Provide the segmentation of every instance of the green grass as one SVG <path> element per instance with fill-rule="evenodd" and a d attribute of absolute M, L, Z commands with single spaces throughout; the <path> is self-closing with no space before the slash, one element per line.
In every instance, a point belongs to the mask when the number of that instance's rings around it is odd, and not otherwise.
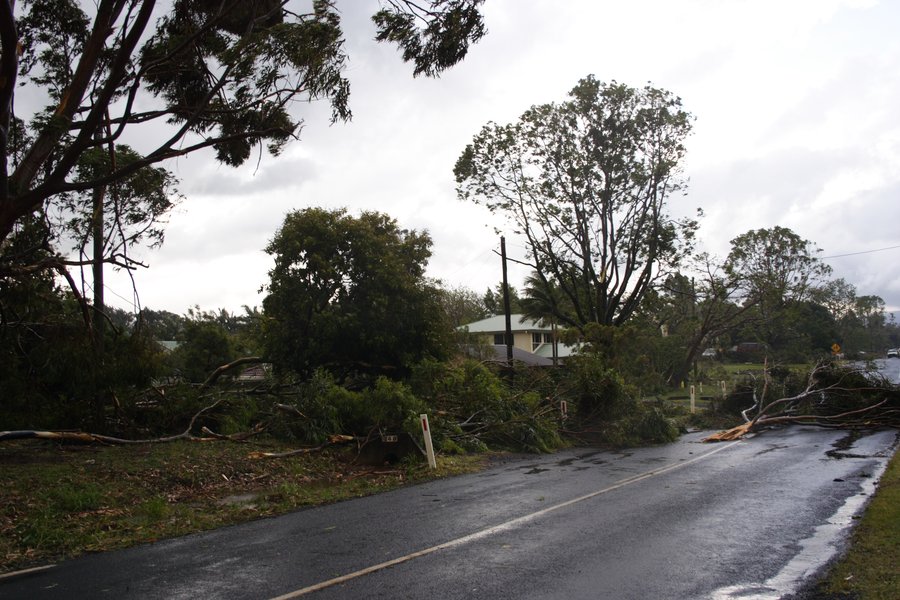
<path fill-rule="evenodd" d="M 900 453 L 896 453 L 879 483 L 876 493 L 852 535 L 850 551 L 835 566 L 820 587 L 822 592 L 844 598 L 857 600 L 896 600 L 900 595 L 900 527 Z"/>
<path fill-rule="evenodd" d="M 34 441 L 0 444 L 0 540 L 0 573 L 90 552 L 114 549 L 283 513 L 302 507 L 362 496 L 429 479 L 479 470 L 484 463 L 484 456 L 440 456 L 437 471 L 431 471 L 423 461 L 406 461 L 395 467 L 353 466 L 346 451 L 340 450 L 276 459 L 253 459 L 248 456 L 252 450 L 279 451 L 290 449 L 276 443 L 243 444 L 182 442 L 133 447 L 60 446 Z"/>

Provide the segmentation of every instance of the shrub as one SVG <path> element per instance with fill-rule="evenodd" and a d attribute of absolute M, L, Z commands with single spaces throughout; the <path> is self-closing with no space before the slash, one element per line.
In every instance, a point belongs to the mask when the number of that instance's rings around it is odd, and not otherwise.
<path fill-rule="evenodd" d="M 589 355 L 581 355 L 568 359 L 567 368 L 574 380 L 573 399 L 579 421 L 584 424 L 618 419 L 633 411 L 636 403 L 633 391 L 626 386 L 622 378 L 615 370 L 607 368 L 600 357 Z"/>

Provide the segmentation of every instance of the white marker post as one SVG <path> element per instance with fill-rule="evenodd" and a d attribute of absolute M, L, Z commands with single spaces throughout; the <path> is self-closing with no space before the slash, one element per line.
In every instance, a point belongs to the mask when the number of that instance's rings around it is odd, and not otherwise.
<path fill-rule="evenodd" d="M 436 460 L 433 448 L 432 439 L 428 422 L 427 414 L 420 414 L 420 421 L 426 448 L 426 452 L 429 465 L 432 469 L 436 469 Z"/>
<path fill-rule="evenodd" d="M 695 386 L 691 384 L 690 389 L 690 410 L 691 414 L 695 414 L 695 396 L 696 398 L 695 390 Z"/>

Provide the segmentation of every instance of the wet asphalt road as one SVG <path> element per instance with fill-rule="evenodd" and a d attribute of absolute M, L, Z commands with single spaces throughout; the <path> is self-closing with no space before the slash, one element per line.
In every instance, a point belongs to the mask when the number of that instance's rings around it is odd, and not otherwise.
<path fill-rule="evenodd" d="M 896 431 L 870 433 L 841 449 L 834 447 L 847 432 L 792 427 L 731 444 L 700 444 L 701 434 L 689 434 L 674 444 L 619 453 L 580 449 L 548 456 L 511 458 L 482 473 L 454 478 L 155 544 L 68 561 L 43 572 L 0 581 L 0 599 L 190 598 L 269 599 L 279 596 L 313 598 L 608 598 L 612 599 L 779 598 L 813 575 L 843 542 L 854 512 L 858 511 L 896 445 Z M 321 584 L 324 588 L 299 597 L 298 591 Z"/>

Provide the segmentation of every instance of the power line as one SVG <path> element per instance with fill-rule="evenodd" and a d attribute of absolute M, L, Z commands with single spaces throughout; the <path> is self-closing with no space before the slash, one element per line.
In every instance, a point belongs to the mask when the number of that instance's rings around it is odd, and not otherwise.
<path fill-rule="evenodd" d="M 867 254 L 897 249 L 900 248 L 900 244 L 895 246 L 887 247 L 883 248 L 864 251 L 857 252 L 831 256 L 821 257 L 821 260 L 859 255 Z"/>

